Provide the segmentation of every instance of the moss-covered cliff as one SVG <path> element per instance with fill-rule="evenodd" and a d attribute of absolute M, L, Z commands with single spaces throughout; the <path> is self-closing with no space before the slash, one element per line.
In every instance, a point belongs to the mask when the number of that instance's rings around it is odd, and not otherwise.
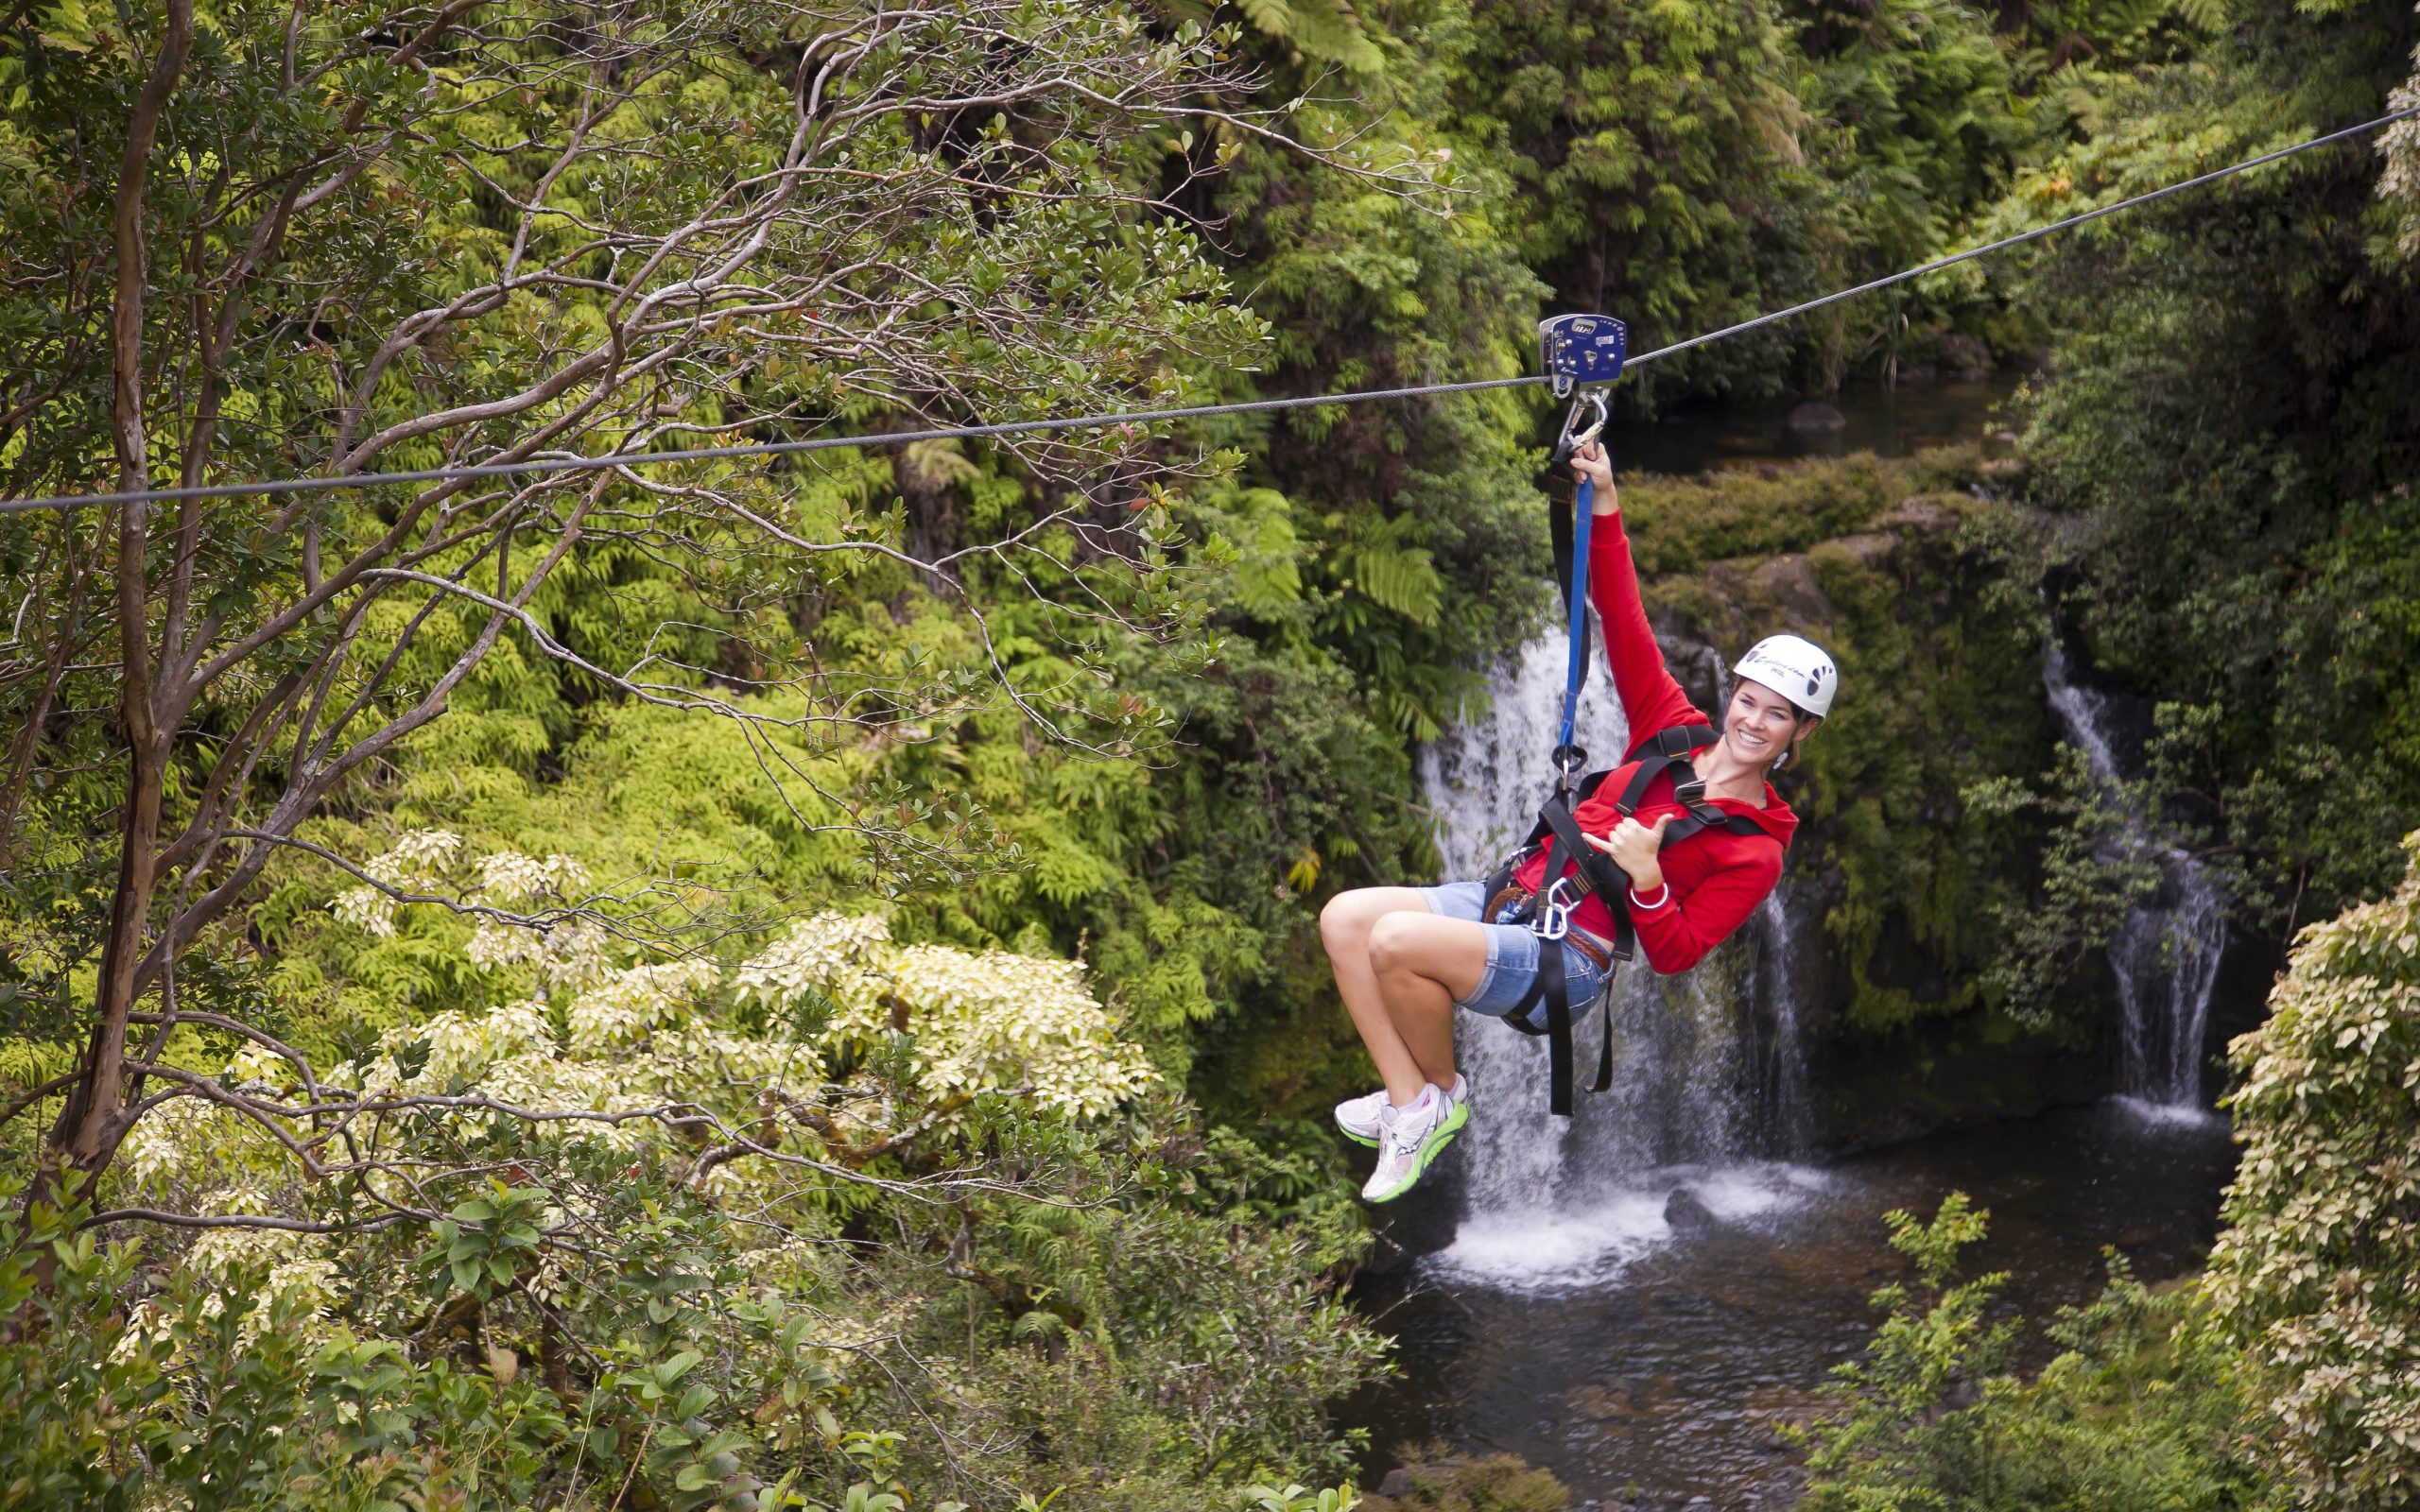
<path fill-rule="evenodd" d="M 1983 497 L 1981 458 L 1962 450 L 1897 462 L 1862 457 L 1680 480 L 1642 479 L 1625 493 L 1651 612 L 1701 706 L 1717 708 L 1713 671 L 1760 636 L 1788 628 L 1831 648 L 1842 670 L 1843 695 L 1834 715 L 1806 747 L 1803 771 L 1782 782 L 1807 825 L 1790 858 L 1791 885 L 1803 909 L 1813 902 L 1830 947 L 1822 977 L 1804 997 L 1857 1034 L 1981 1005 L 1975 983 L 1996 943 L 1985 921 L 2029 881 L 2030 857 L 1969 815 L 1960 796 L 1979 782 L 2034 772 L 2048 764 L 2054 735 L 2041 697 L 2041 618 L 2027 586 L 2011 581 L 1978 524 L 1998 506 Z"/>

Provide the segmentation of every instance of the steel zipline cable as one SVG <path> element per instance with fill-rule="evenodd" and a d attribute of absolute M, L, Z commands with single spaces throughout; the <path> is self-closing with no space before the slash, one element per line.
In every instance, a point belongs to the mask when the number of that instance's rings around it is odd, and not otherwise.
<path fill-rule="evenodd" d="M 1448 395 L 1546 385 L 1551 380 L 1542 374 L 1160 409 L 679 450 L 528 459 L 399 472 L 357 473 L 0 501 L 0 514 L 120 505 L 281 494 L 802 454 L 834 449 L 946 439 L 971 439 L 1080 429 L 1101 429 L 1225 416 Z M 2414 106 L 1868 282 L 1632 356 L 1624 366 L 1633 369 L 2035 241 L 2330 145 L 2368 134 L 2420 115 L 2420 106 Z"/>

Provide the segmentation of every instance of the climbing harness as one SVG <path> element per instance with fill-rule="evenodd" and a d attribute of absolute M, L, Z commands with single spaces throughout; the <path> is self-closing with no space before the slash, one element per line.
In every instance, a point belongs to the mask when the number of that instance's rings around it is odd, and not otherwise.
<path fill-rule="evenodd" d="M 1549 1040 L 1549 1109 L 1565 1117 L 1572 1113 L 1572 1021 L 1594 1005 L 1601 1010 L 1599 1059 L 1590 1091 L 1603 1092 L 1612 1082 L 1613 1039 L 1609 995 L 1616 967 L 1636 957 L 1636 938 L 1628 905 L 1628 877 L 1611 858 L 1589 844 L 1574 815 L 1618 768 L 1601 769 L 1572 782 L 1562 768 L 1526 841 L 1487 878 L 1482 919 L 1489 922 L 1527 925 L 1542 943 L 1537 977 L 1521 1002 L 1506 1014 L 1505 1022 L 1517 1031 Z M 1656 780 L 1668 774 L 1684 815 L 1666 825 L 1661 843 L 1666 847 L 1717 828 L 1746 836 L 1764 835 L 1766 831 L 1748 816 L 1726 813 L 1710 802 L 1690 760 L 1695 751 L 1715 743 L 1720 733 L 1708 724 L 1662 729 L 1641 750 L 1616 807 L 1620 817 L 1632 817 Z M 1571 1004 L 1562 949 L 1572 934 L 1570 920 L 1583 901 L 1592 894 L 1605 902 L 1615 929 L 1604 980 L 1592 1003 Z M 1512 879 L 1542 850 L 1547 857 L 1542 890 L 1524 894 Z M 1531 1016 L 1543 1005 L 1543 1023 Z"/>
<path fill-rule="evenodd" d="M 1549 1040 L 1549 1111 L 1566 1117 L 1572 1112 L 1572 1026 L 1574 1012 L 1563 954 L 1576 911 L 1590 895 L 1603 899 L 1616 928 L 1603 983 L 1591 1005 L 1600 1009 L 1601 1050 L 1591 1091 L 1607 1091 L 1612 1079 L 1612 1022 L 1607 1000 L 1616 967 L 1635 957 L 1635 934 L 1627 906 L 1628 876 L 1584 837 L 1574 814 L 1617 768 L 1585 774 L 1587 752 L 1576 744 L 1575 716 L 1590 657 L 1587 582 L 1594 484 L 1581 479 L 1567 518 L 1558 509 L 1553 518 L 1558 573 L 1569 626 L 1565 686 L 1555 750 L 1553 785 L 1526 841 L 1486 882 L 1483 920 L 1528 926 L 1542 941 L 1538 973 L 1526 996 L 1504 1018 L 1512 1028 Z M 1558 467 L 1602 435 L 1609 408 L 1599 387 L 1619 379 L 1628 335 L 1622 322 L 1598 315 L 1569 315 L 1540 323 L 1541 363 L 1558 396 L 1572 397 L 1550 463 Z M 1632 816 L 1657 778 L 1668 774 L 1685 815 L 1665 828 L 1666 846 L 1715 827 L 1744 834 L 1765 833 L 1752 818 L 1725 813 L 1705 800 L 1705 785 L 1691 767 L 1691 753 L 1719 738 L 1711 726 L 1694 725 L 1660 730 L 1644 748 L 1616 807 L 1621 817 Z M 1542 890 L 1525 895 L 1512 881 L 1517 871 L 1542 849 L 1547 857 Z M 1543 1023 L 1530 1017 L 1542 1005 Z"/>

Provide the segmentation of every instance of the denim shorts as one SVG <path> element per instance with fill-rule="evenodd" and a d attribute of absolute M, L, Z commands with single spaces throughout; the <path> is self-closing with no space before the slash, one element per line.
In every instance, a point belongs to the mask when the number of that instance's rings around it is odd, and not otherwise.
<path fill-rule="evenodd" d="M 1419 888 L 1432 913 L 1480 923 L 1487 939 L 1487 960 L 1475 989 L 1456 1005 L 1476 1013 L 1501 1018 L 1510 1016 L 1527 996 L 1540 971 L 1541 953 L 1547 943 L 1525 925 L 1495 922 L 1481 919 L 1486 901 L 1484 883 L 1461 882 Z M 1575 1016 L 1591 1003 L 1602 987 L 1609 971 L 1588 954 L 1566 940 L 1557 946 L 1563 953 L 1568 999 Z M 1547 1011 L 1542 998 L 1524 1018 L 1526 1022 L 1543 1029 Z"/>

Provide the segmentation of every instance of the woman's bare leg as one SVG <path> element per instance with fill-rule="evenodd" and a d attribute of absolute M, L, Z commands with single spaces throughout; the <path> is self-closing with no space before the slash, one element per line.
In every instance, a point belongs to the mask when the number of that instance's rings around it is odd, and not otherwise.
<path fill-rule="evenodd" d="M 1434 915 L 1422 893 L 1412 888 L 1369 888 L 1340 894 L 1322 912 L 1322 931 L 1342 999 L 1395 1105 L 1415 1100 L 1425 1082 L 1450 1088 L 1455 1078 L 1452 1036 L 1453 1002 L 1474 990 L 1486 961 L 1485 936 L 1478 924 Z"/>
<path fill-rule="evenodd" d="M 1392 1097 L 1403 1087 L 1414 1097 L 1426 1075 L 1392 1022 L 1369 953 L 1372 933 L 1380 919 L 1398 913 L 1428 914 L 1426 900 L 1419 890 L 1406 887 L 1379 887 L 1351 890 L 1335 896 L 1322 910 L 1321 931 L 1341 998 Z M 1444 1084 L 1450 1086 L 1453 1073 L 1448 1069 Z M 1410 1098 L 1394 1096 L 1398 1103 Z"/>
<path fill-rule="evenodd" d="M 1456 1077 L 1453 1035 L 1454 1004 L 1477 989 L 1487 961 L 1487 937 L 1479 923 L 1426 913 L 1394 912 L 1382 917 L 1372 930 L 1368 956 L 1392 1024 L 1422 1074 L 1403 1087 L 1389 1079 L 1390 1101 L 1400 1107 L 1419 1096 L 1422 1079 L 1449 1089 Z"/>

